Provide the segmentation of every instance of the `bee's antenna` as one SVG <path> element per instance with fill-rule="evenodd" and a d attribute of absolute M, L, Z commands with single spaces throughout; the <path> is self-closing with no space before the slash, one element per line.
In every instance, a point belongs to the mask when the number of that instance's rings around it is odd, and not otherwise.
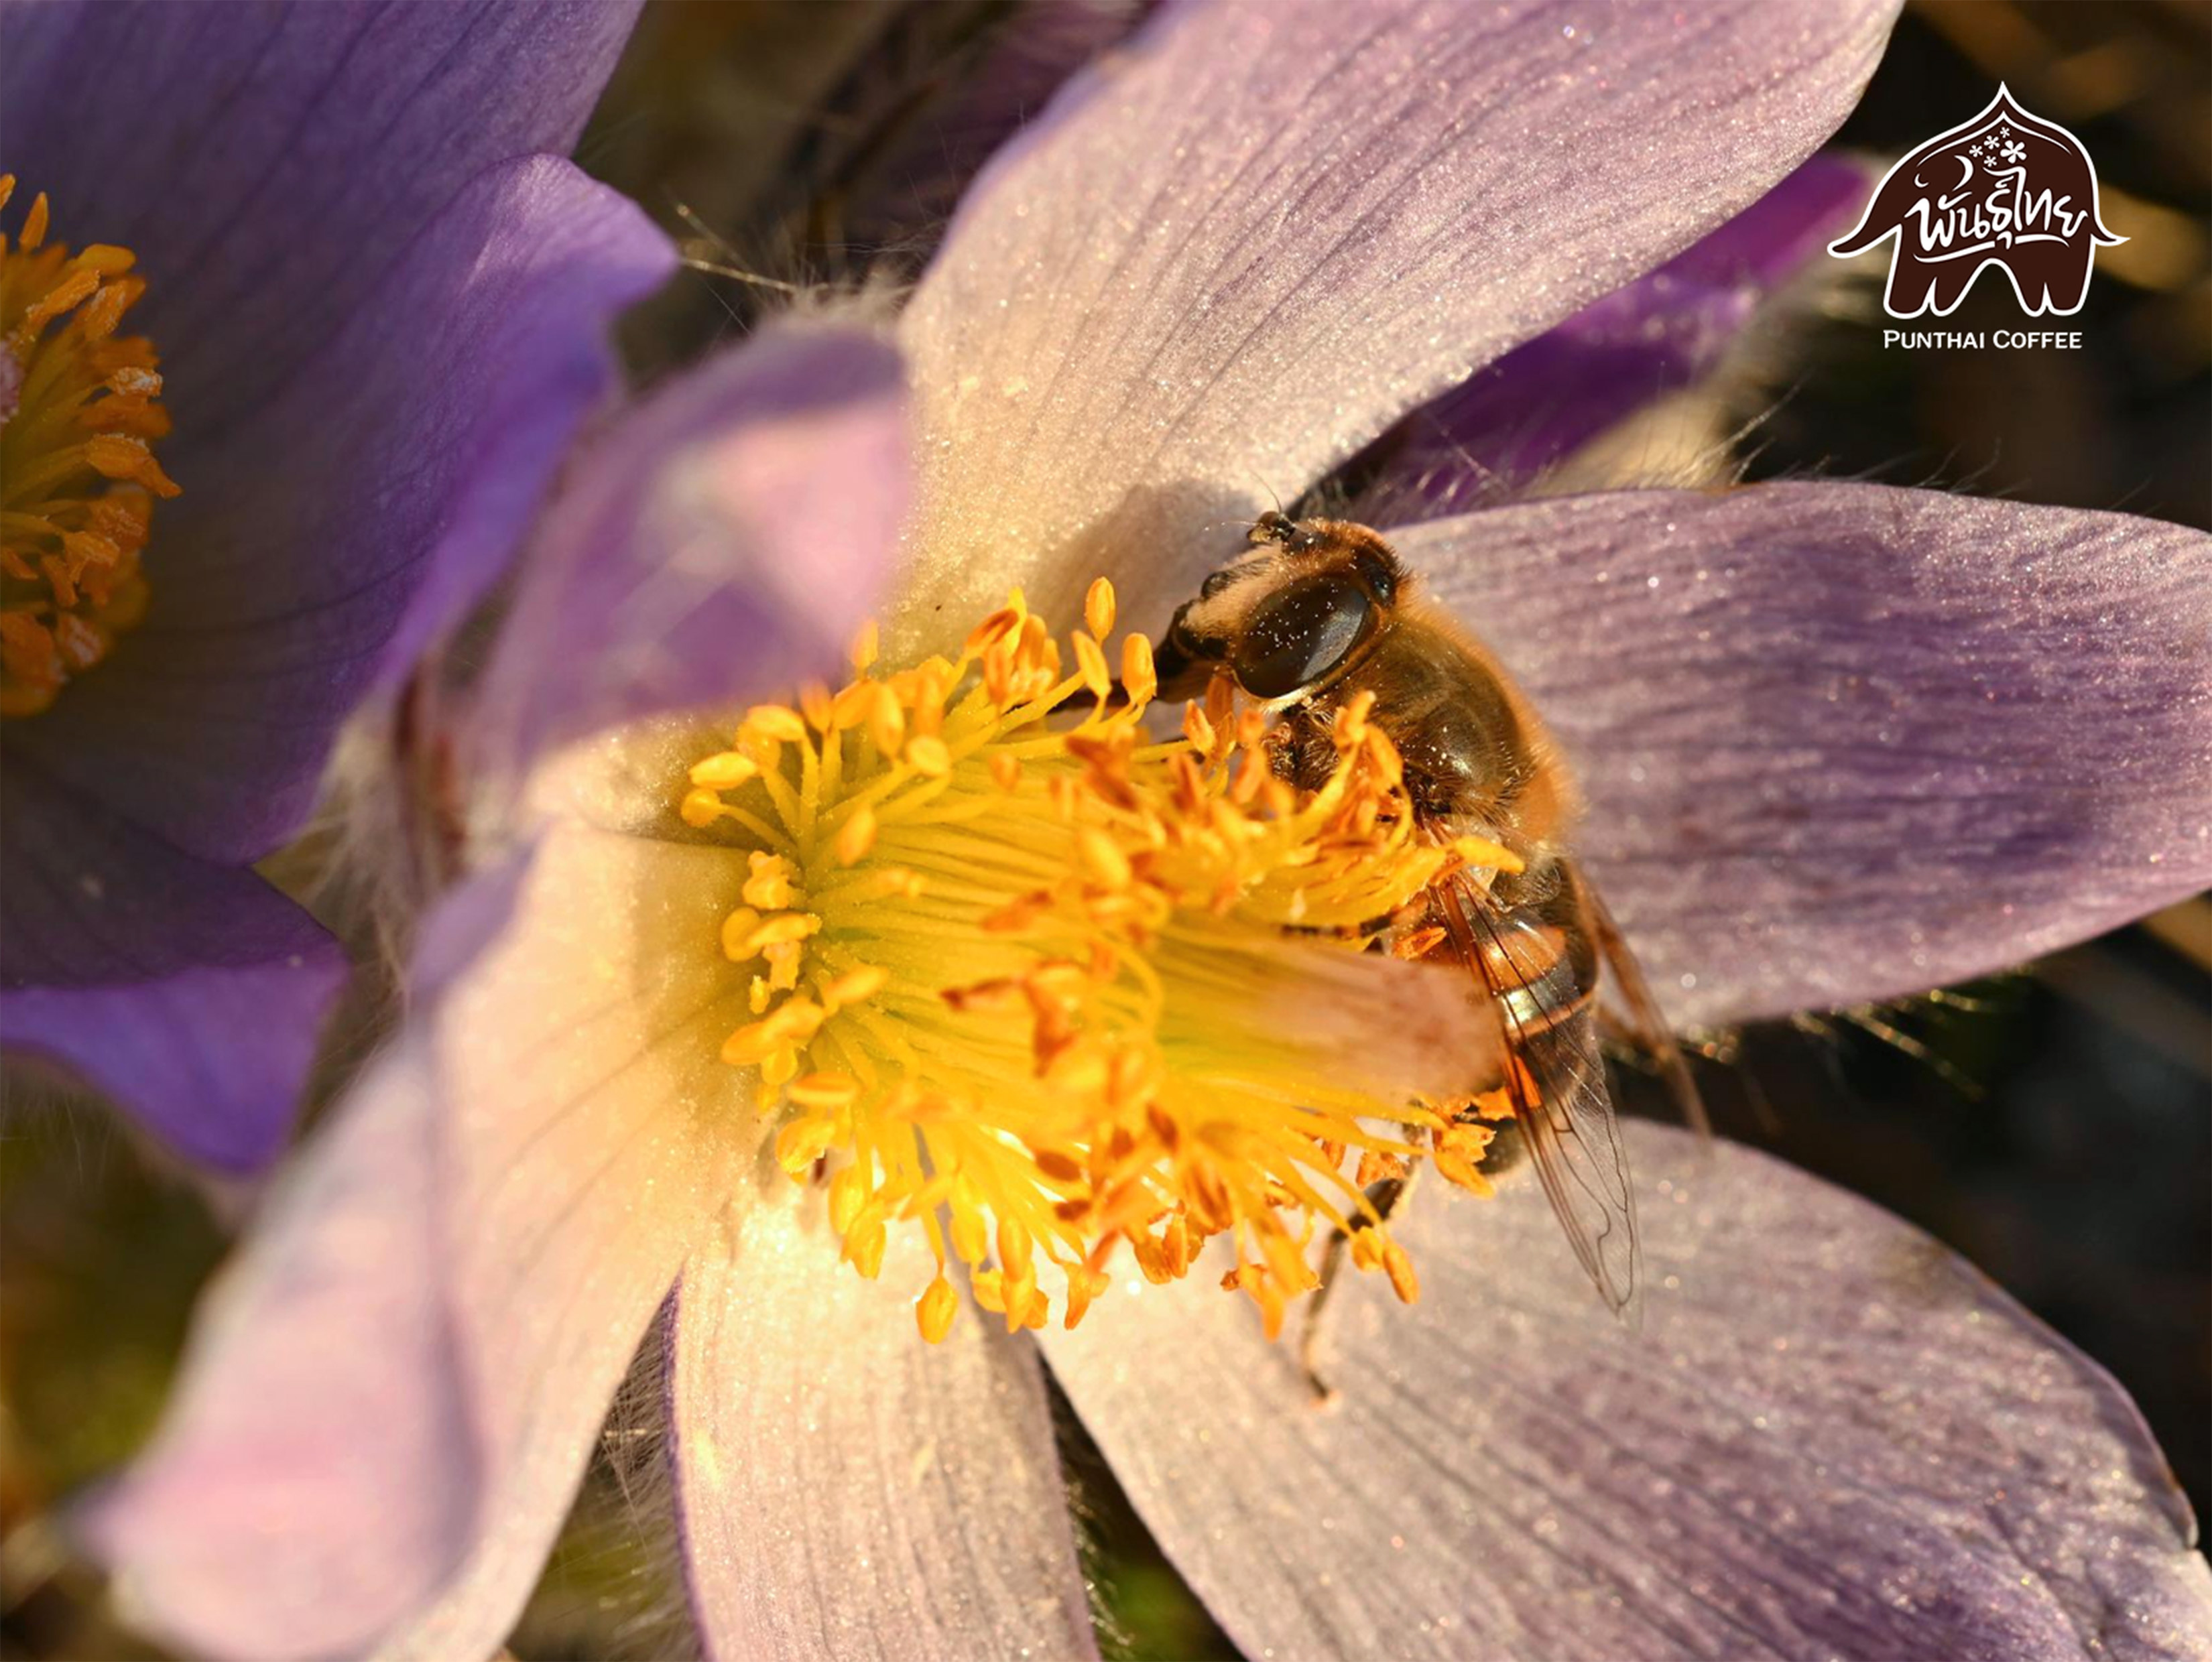
<path fill-rule="evenodd" d="M 703 257 L 707 251 L 728 248 L 728 241 L 713 230 L 689 204 L 679 201 L 672 203 L 674 214 L 696 234 L 683 246 L 683 263 L 687 268 L 705 274 L 728 278 L 779 293 L 799 294 L 805 292 L 804 286 L 749 271 L 723 262 Z"/>

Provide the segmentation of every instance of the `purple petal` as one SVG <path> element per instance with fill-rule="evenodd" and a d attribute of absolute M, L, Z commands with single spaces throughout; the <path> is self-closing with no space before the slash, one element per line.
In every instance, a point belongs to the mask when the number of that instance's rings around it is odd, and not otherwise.
<path fill-rule="evenodd" d="M 671 1380 L 678 1505 L 692 1603 L 712 1658 L 757 1659 L 1097 1657 L 1036 1352 L 971 1307 L 962 1310 L 945 1343 L 931 1347 L 919 1336 L 911 1304 L 934 1270 L 914 1232 L 901 1229 L 878 1281 L 865 1281 L 840 1259 L 818 1198 L 775 1178 L 785 1188 L 688 1265 L 677 1303 Z"/>
<path fill-rule="evenodd" d="M 485 693 L 477 731 L 485 764 L 519 772 L 546 749 L 588 731 L 653 713 L 790 689 L 839 667 L 852 635 L 873 603 L 908 508 L 910 454 L 902 365 L 894 347 L 859 329 L 810 328 L 771 331 L 718 358 L 626 413 L 579 458 L 532 550 Z"/>
<path fill-rule="evenodd" d="M 1756 0 L 1684 8 L 1523 3 L 1478 7 L 1425 0 L 1218 0 L 1176 7 L 1067 86 L 973 187 L 903 320 L 927 438 L 923 558 L 908 628 L 919 632 L 934 605 L 963 618 L 988 609 L 1016 579 L 1048 615 L 1069 615 L 1096 569 L 1162 604 L 1189 585 L 1223 519 L 1245 520 L 1274 493 L 1287 499 L 1421 402 L 1685 246 L 1778 181 L 1842 120 L 1879 54 L 1893 8 L 1887 0 Z"/>
<path fill-rule="evenodd" d="M 1987 973 L 2111 928 L 2212 883 L 2212 537 L 2160 521 L 1862 485 L 1793 482 L 1724 493 L 1629 492 L 1528 504 L 1407 530 L 1398 545 L 1445 607 L 1496 648 L 1553 728 L 1589 799 L 1577 842 L 1671 1016 L 1687 1024 L 1877 1001 Z"/>
<path fill-rule="evenodd" d="M 198 1653 L 287 1662 L 378 1648 L 388 1659 L 488 1656 L 520 1610 L 582 1473 L 614 1389 L 682 1261 L 731 1184 L 730 1077 L 715 1048 L 744 1010 L 722 1009 L 728 978 L 714 934 L 733 898 L 726 858 L 568 825 L 549 833 L 522 882 L 480 879 L 436 918 L 423 957 L 438 974 L 465 961 L 428 1016 L 337 1111 L 210 1302 L 164 1427 L 147 1455 L 83 1521 L 135 1621 Z M 506 932 L 471 962 L 465 952 L 503 918 Z M 642 912 L 635 896 L 647 890 L 669 898 Z"/>
<path fill-rule="evenodd" d="M 1418 1305 L 1398 1307 L 1380 1277 L 1354 1277 L 1334 1295 L 1316 1354 L 1339 1399 L 1317 1405 L 1291 1342 L 1265 1343 L 1246 1305 L 1191 1278 L 1100 1303 L 1076 1333 L 1046 1337 L 1052 1367 L 1154 1534 L 1248 1655 L 1613 1662 L 1663 1658 L 1940 1658 L 1954 1662 L 2200 1658 L 2212 1653 L 2212 1583 L 2185 1504 L 2135 1410 L 2114 1383 L 1942 1246 L 1873 1207 L 1753 1152 L 1638 1123 L 1626 1127 L 1641 1180 L 1650 1304 L 1646 1331 L 1631 1333 L 1597 1307 L 1534 1185 L 1486 1204 L 1438 1187 L 1414 1193 L 1396 1232 L 1424 1279 Z"/>
<path fill-rule="evenodd" d="M 999 148 L 1043 110 L 1058 88 L 1088 62 L 1121 42 L 1155 7 L 1155 0 L 1028 0 L 993 20 L 981 39 L 940 53 L 925 53 L 923 63 L 864 63 L 857 78 L 890 83 L 876 91 L 879 100 L 897 94 L 895 113 L 859 124 L 854 142 L 866 148 L 835 176 L 842 196 L 837 231 L 843 243 L 904 250 L 926 247 L 953 214 L 963 190 Z M 925 8 L 908 8 L 907 17 L 933 34 L 942 20 Z M 915 56 L 914 41 L 898 38 L 893 49 L 903 58 Z"/>
<path fill-rule="evenodd" d="M 25 765 L 12 764 L 0 800 L 0 840 L 8 851 L 0 906 L 6 965 L 0 972 L 0 1045 L 56 1061 L 118 1101 L 165 1144 L 186 1158 L 228 1173 L 254 1171 L 277 1153 L 288 1136 L 325 1012 L 346 976 L 338 947 L 307 915 L 251 872 L 210 865 L 185 855 Z"/>
<path fill-rule="evenodd" d="M 1663 265 L 1512 351 L 1404 422 L 1374 447 L 1370 494 L 1389 509 L 1379 524 L 1463 511 L 1503 497 L 1649 403 L 1711 375 L 1769 298 L 1813 268 L 1827 266 L 1826 243 L 1859 211 L 1874 181 L 1867 167 L 1854 160 L 1824 154 L 1814 157 L 1765 197 Z"/>
<path fill-rule="evenodd" d="M 629 33 L 639 0 L 550 0 L 520 8 L 500 0 L 457 3 L 170 4 L 9 5 L 0 16 L 0 101 L 10 167 L 53 198 L 58 237 L 131 246 L 153 285 L 131 321 L 158 342 L 179 439 L 163 453 L 188 489 L 198 449 L 234 444 L 232 428 L 302 369 L 351 318 L 369 307 L 418 233 L 486 167 L 536 151 L 566 152 L 573 144 Z M 382 338 L 423 347 L 396 316 L 386 318 Z"/>
<path fill-rule="evenodd" d="M 318 357 L 228 437 L 173 468 L 186 494 L 160 509 L 146 562 L 155 596 L 149 621 L 43 717 L 10 725 L 7 742 L 58 778 L 210 859 L 255 858 L 299 827 L 337 725 L 356 701 L 496 574 L 530 519 L 574 428 L 609 385 L 606 319 L 666 273 L 672 252 L 633 207 L 557 161 L 539 156 L 502 165 L 477 178 L 418 237 Z"/>

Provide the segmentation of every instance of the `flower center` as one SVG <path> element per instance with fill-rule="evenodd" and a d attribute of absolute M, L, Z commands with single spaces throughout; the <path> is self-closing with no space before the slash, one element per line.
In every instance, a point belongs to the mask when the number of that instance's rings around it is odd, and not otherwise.
<path fill-rule="evenodd" d="M 179 494 L 149 448 L 170 430 L 154 349 L 145 337 L 118 337 L 119 320 L 145 290 L 128 249 L 94 244 L 72 255 L 66 245 L 47 241 L 49 203 L 42 192 L 33 202 L 13 241 L 0 234 L 0 716 L 24 716 L 46 709 L 68 681 L 96 665 L 145 611 L 149 591 L 138 568 L 155 498 Z M 0 209 L 13 197 L 15 176 L 0 174 Z"/>
<path fill-rule="evenodd" d="M 893 1226 L 921 1228 L 939 1268 L 915 1306 L 923 1334 L 941 1339 L 958 1308 L 945 1266 L 964 1260 L 976 1300 L 1015 1328 L 1043 1325 L 1057 1289 L 1072 1327 L 1104 1287 L 1119 1243 L 1155 1283 L 1183 1276 L 1209 1236 L 1232 1239 L 1236 1262 L 1222 1284 L 1252 1295 L 1275 1331 L 1287 1300 L 1316 1284 L 1305 1250 L 1318 1227 L 1351 1231 L 1354 1260 L 1414 1296 L 1413 1271 L 1361 1190 L 1429 1151 L 1449 1177 L 1479 1188 L 1481 1135 L 1455 1127 L 1449 1113 L 1368 1083 L 1389 1070 L 1358 1066 L 1342 1016 L 1362 949 L 1393 915 L 1461 860 L 1510 861 L 1504 850 L 1440 844 L 1416 830 L 1395 750 L 1358 707 L 1334 730 L 1339 764 L 1324 789 L 1296 792 L 1271 768 L 1265 713 L 1236 703 L 1225 682 L 1184 713 L 1182 739 L 1155 743 L 1141 724 L 1156 682 L 1146 639 L 1124 640 L 1118 693 L 1107 663 L 1115 597 L 1102 579 L 1070 644 L 1074 669 L 1018 596 L 975 629 L 958 658 L 879 676 L 872 628 L 855 645 L 852 682 L 746 713 L 730 748 L 696 762 L 679 808 L 688 824 L 727 835 L 748 862 L 739 907 L 722 922 L 722 951 L 749 980 L 753 1020 L 727 1037 L 723 1059 L 757 1072 L 757 1108 L 781 1119 L 775 1151 L 793 1177 L 822 1181 L 846 1260 L 872 1277 Z"/>

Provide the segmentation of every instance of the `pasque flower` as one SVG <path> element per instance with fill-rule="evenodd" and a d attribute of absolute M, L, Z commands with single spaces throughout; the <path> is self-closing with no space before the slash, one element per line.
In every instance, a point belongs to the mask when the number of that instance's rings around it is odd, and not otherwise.
<path fill-rule="evenodd" d="M 1509 350 L 1577 316 L 1548 350 L 1603 337 L 1621 285 L 1686 248 L 1801 162 L 1848 109 L 1884 39 L 1885 7 L 1765 3 L 1674 10 L 1216 2 L 1172 8 L 1071 84 L 975 180 L 891 338 L 830 322 L 769 333 L 636 409 L 584 459 L 538 543 L 461 731 L 477 868 L 429 920 L 416 959 L 415 1016 L 280 1193 L 208 1311 L 166 1430 L 84 1526 L 147 1623 L 204 1652 L 243 1657 L 488 1655 L 526 1597 L 621 1377 L 659 1309 L 687 1580 L 704 1643 L 718 1657 L 1095 1655 L 1042 1385 L 1048 1365 L 1171 1557 L 1249 1654 L 1306 1657 L 2185 1657 L 2212 1645 L 2212 1583 L 2160 1458 L 2114 1385 L 1932 1242 L 1759 1155 L 1634 1125 L 1651 1295 L 1641 1337 L 1607 1323 L 1532 1193 L 1421 1192 L 1390 1237 L 1419 1272 L 1353 1277 L 1327 1312 L 1324 1404 L 1245 1291 L 1299 1276 L 1264 1213 L 1326 1215 L 1290 1145 L 1308 1102 L 1386 1120 L 1457 1031 L 1426 970 L 1335 950 L 1260 904 L 1288 864 L 1347 853 L 1339 877 L 1391 881 L 1386 811 L 1304 832 L 1262 789 L 1217 820 L 1228 711 L 1159 748 L 1076 689 L 1146 682 L 1143 648 L 1105 649 L 1114 608 L 1157 624 L 1276 491 L 1297 493 Z M 2190 891 L 2212 870 L 2206 539 L 2158 523 L 1865 486 L 1568 495 L 1423 520 L 1394 534 L 1410 568 L 1496 647 L 1553 723 L 1590 798 L 1581 847 L 1676 1018 L 1706 1022 L 1886 998 L 2015 961 Z M 1599 414 L 1630 409 L 1667 376 L 1577 385 Z M 1220 851 L 1256 851 L 1217 887 L 1153 882 Z M 1145 1135 L 1154 1208 L 1112 1211 Z M 1527 430 L 1510 412 L 1457 440 L 1478 457 Z M 961 1264 L 997 1321 L 960 1313 Z M 826 679 L 878 598 L 842 690 Z"/>
<path fill-rule="evenodd" d="M 342 961 L 328 937 L 248 868 L 301 828 L 338 724 L 497 572 L 574 428 L 609 384 L 605 321 L 671 268 L 671 249 L 635 209 L 563 161 L 628 30 L 631 4 L 263 6 L 9 5 L 0 22 L 0 168 L 14 177 L 1 276 L 0 745 L 5 758 L 2 1037 L 11 1049 L 59 1063 L 123 1102 L 175 1151 L 226 1171 L 252 1168 L 281 1146 Z"/>

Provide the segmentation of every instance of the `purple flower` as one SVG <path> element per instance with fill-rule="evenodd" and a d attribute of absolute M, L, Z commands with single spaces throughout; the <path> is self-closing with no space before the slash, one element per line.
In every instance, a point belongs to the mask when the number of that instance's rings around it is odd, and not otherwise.
<path fill-rule="evenodd" d="M 9 281 L 35 258 L 33 219 L 62 277 L 100 262 L 106 289 L 6 347 L 9 493 L 8 549 L 9 699 L 6 724 L 0 926 L 7 938 L 0 1037 L 116 1096 L 176 1151 L 226 1172 L 254 1168 L 281 1145 L 343 961 L 325 933 L 248 868 L 300 831 L 337 727 L 500 569 L 576 425 L 609 385 L 605 320 L 672 268 L 671 250 L 634 209 L 562 161 L 627 32 L 634 4 L 10 6 L 0 16 L 0 150 L 19 177 Z M 121 477 L 113 458 L 67 457 L 69 406 L 116 369 L 142 379 L 158 354 L 158 408 L 137 379 L 85 408 L 125 442 L 159 445 L 155 470 Z M 52 626 L 106 654 L 60 684 Z M 100 342 L 89 318 L 143 286 L 123 339 Z M 131 489 L 165 472 L 181 492 L 152 507 Z"/>
<path fill-rule="evenodd" d="M 1096 1655 L 1042 1389 L 1048 1365 L 1168 1553 L 1248 1653 L 1297 1656 L 2179 1658 L 2212 1645 L 2212 1582 L 2155 1449 L 2116 1386 L 1932 1241 L 1758 1155 L 1633 1125 L 1653 1309 L 1640 1337 L 1606 1323 L 1532 1191 L 1482 1204 L 1431 1184 L 1392 1233 L 1426 1282 L 1410 1309 L 1357 1277 L 1328 1310 L 1329 1406 L 1218 1277 L 1292 1279 L 1236 1183 L 1308 1180 L 1279 1120 L 1205 1121 L 1266 1083 L 1388 1116 L 1401 1080 L 1460 1039 L 1426 973 L 1249 926 L 1278 866 L 1248 870 L 1198 967 L 1113 921 L 1145 897 L 1114 793 L 1157 813 L 1160 860 L 1201 854 L 1148 781 L 1105 713 L 1070 742 L 996 719 L 1058 673 L 1030 618 L 1087 621 L 1076 672 L 1103 681 L 1102 570 L 1146 622 L 1164 618 L 1276 489 L 1290 496 L 1524 342 L 1601 333 L 1611 292 L 1683 251 L 1797 166 L 1849 109 L 1885 38 L 1886 7 L 1762 3 L 1676 11 L 1219 2 L 1174 8 L 1069 87 L 977 179 L 890 343 L 852 326 L 773 331 L 633 413 L 580 466 L 525 579 L 464 741 L 473 776 L 520 797 L 425 934 L 411 1023 L 283 1190 L 207 1315 L 165 1432 L 85 1524 L 148 1625 L 226 1657 L 486 1655 L 514 1618 L 573 1495 L 615 1386 L 661 1307 L 679 1514 L 694 1613 L 717 1657 Z M 2154 522 L 1865 486 L 1565 496 L 1425 521 L 1395 534 L 1410 566 L 1510 663 L 1574 757 L 1591 801 L 1581 845 L 1673 1013 L 1698 1022 L 1875 998 L 2003 965 L 2191 891 L 2212 873 L 2207 539 Z M 1097 1301 L 1079 1327 L 1026 1337 L 1051 1231 L 1005 1232 L 1042 1190 L 992 1184 L 988 1144 L 1073 1195 L 1104 1193 L 1146 1133 L 1249 1232 L 1184 1277 L 1172 1228 L 1066 1297 Z M 1112 1097 L 1078 959 L 992 985 L 1008 935 L 1065 926 L 1140 963 L 1158 987 L 1139 1130 L 1069 1156 L 1048 1113 Z M 881 676 L 864 641 L 854 688 L 714 723 L 654 713 L 775 695 L 823 669 L 887 580 Z M 928 664 L 1018 583 L 1028 594 L 970 640 L 985 697 L 948 713 Z M 883 1083 L 995 1066 L 1000 1095 L 908 1100 L 917 1131 L 875 1101 Z M 974 1164 L 895 1174 L 892 1133 L 947 1137 Z M 1013 733 L 996 798 L 960 773 Z M 948 1257 L 1006 1324 L 958 1315 Z M 1002 864 L 1048 887 L 1003 906 Z M 1227 997 L 1190 988 L 1232 954 Z"/>

